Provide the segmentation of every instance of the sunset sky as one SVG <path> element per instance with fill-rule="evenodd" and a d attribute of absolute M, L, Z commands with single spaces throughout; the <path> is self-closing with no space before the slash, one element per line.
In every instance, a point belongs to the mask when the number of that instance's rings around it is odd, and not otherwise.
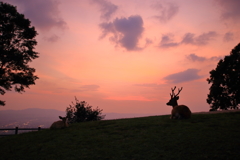
<path fill-rule="evenodd" d="M 86 101 L 92 106 L 101 108 L 104 112 L 153 114 L 157 115 L 170 114 L 171 107 L 166 105 L 170 98 L 171 87 L 177 86 L 177 88 L 183 87 L 178 103 L 188 105 L 192 112 L 209 111 L 209 106 L 206 101 L 210 86 L 206 80 L 209 76 L 209 71 L 216 68 L 218 61 L 230 52 L 240 41 L 240 17 L 240 0 L 120 0 L 20 0 L 3 0 L 6 2 L 16 6 L 18 11 L 31 21 L 38 33 L 37 40 L 38 44 L 35 49 L 39 54 L 39 58 L 35 60 L 29 65 L 36 69 L 36 74 L 39 78 L 34 85 L 21 94 L 11 91 L 0 97 L 6 102 L 6 106 L 0 107 L 0 110 L 10 109 L 14 110 L 19 109 L 33 108 L 56 109 L 64 111 L 76 97 L 81 101 Z"/>

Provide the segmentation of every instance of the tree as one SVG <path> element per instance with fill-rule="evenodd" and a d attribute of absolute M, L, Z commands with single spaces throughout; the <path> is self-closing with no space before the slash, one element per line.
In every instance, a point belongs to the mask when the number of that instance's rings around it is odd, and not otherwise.
<path fill-rule="evenodd" d="M 29 88 L 30 85 L 35 85 L 35 80 L 39 78 L 34 74 L 35 70 L 36 69 L 29 67 L 28 63 L 32 61 L 33 59 L 38 58 L 38 53 L 34 51 L 34 46 L 38 44 L 34 38 L 37 34 L 34 27 L 31 26 L 29 20 L 25 18 L 23 14 L 18 13 L 16 7 L 6 3 L 0 2 L 0 94 L 3 95 L 5 94 L 5 91 L 11 91 L 12 87 L 14 87 L 16 92 L 23 93 L 25 88 Z M 0 105 L 5 105 L 5 102 L 0 100 Z"/>
<path fill-rule="evenodd" d="M 83 101 L 78 101 L 78 100 L 75 96 L 75 103 L 72 102 L 72 105 L 69 105 L 66 110 L 66 116 L 69 120 L 70 123 L 82 122 L 89 121 L 95 121 L 104 119 L 105 115 L 101 115 L 103 110 L 99 109 L 98 107 L 95 109 L 92 108 L 87 102 Z"/>
<path fill-rule="evenodd" d="M 224 110 L 233 109 L 237 109 L 239 108 L 240 100 L 240 42 L 231 52 L 229 56 L 225 56 L 225 58 L 220 60 L 215 70 L 210 71 L 210 76 L 207 80 L 209 84 L 212 83 L 211 87 L 210 88 L 210 93 L 208 94 L 207 103 L 210 104 L 210 111 L 214 111 L 219 109 Z"/>

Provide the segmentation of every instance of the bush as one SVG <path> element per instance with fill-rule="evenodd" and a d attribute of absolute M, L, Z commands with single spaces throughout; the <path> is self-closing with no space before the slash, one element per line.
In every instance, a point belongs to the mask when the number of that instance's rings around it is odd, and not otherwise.
<path fill-rule="evenodd" d="M 69 121 L 69 123 L 73 123 L 89 121 L 95 121 L 104 119 L 105 115 L 102 115 L 102 111 L 104 110 L 98 108 L 94 109 L 85 101 L 79 101 L 75 96 L 75 104 L 73 101 L 66 109 L 66 115 Z"/>

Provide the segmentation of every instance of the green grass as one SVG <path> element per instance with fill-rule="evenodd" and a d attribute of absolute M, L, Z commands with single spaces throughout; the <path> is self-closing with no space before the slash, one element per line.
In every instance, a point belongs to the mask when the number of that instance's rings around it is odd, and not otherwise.
<path fill-rule="evenodd" d="M 218 159 L 228 160 L 239 159 L 240 151 L 240 112 L 232 113 L 210 114 L 194 114 L 191 119 L 185 120 L 170 120 L 169 116 L 158 116 L 138 118 L 89 122 L 71 125 L 69 128 L 57 130 L 44 130 L 37 132 L 32 132 L 6 137 L 0 138 L 0 159 L 7 160 L 35 160 L 39 159 L 54 160 L 69 160 L 73 159 L 94 160 L 140 160 L 179 159 L 183 160 L 210 159 Z"/>

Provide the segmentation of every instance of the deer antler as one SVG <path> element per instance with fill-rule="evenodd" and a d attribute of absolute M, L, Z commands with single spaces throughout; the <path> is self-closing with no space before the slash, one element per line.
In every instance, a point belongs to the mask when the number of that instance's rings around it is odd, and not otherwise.
<path fill-rule="evenodd" d="M 179 90 L 178 88 L 178 93 L 174 96 L 178 96 L 181 91 L 182 91 L 183 87 L 182 86 Z"/>
<path fill-rule="evenodd" d="M 176 85 L 173 90 L 171 87 L 172 93 L 173 94 L 170 93 L 171 98 L 173 98 L 175 96 L 174 91 L 176 89 Z"/>
<path fill-rule="evenodd" d="M 179 88 L 181 89 L 178 88 L 178 93 L 176 95 L 174 92 L 176 88 L 176 86 L 172 89 L 171 87 L 172 93 L 173 94 L 170 93 L 171 98 L 178 96 L 181 91 L 182 91 L 183 87 Z"/>

